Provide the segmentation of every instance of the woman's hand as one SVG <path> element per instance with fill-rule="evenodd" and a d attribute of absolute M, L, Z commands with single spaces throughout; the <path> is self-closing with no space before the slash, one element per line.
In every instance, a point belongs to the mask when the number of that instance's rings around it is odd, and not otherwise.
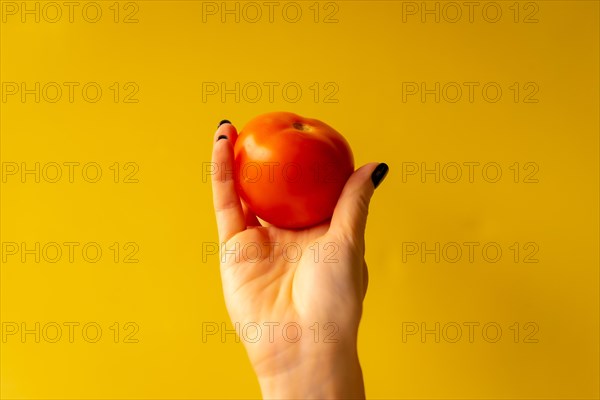
<path fill-rule="evenodd" d="M 213 198 L 221 248 L 220 260 L 223 289 L 227 308 L 232 321 L 247 350 L 252 365 L 258 377 L 264 398 L 364 398 L 364 386 L 356 348 L 358 329 L 368 282 L 367 266 L 364 257 L 365 250 L 364 235 L 369 203 L 375 187 L 384 179 L 388 165 L 372 163 L 359 168 L 347 182 L 338 202 L 331 221 L 303 230 L 288 230 L 270 226 L 262 226 L 254 215 L 248 211 L 236 192 L 232 173 L 234 165 L 233 147 L 238 133 L 232 124 L 225 122 L 220 125 L 216 133 L 212 159 L 221 172 L 213 175 Z"/>

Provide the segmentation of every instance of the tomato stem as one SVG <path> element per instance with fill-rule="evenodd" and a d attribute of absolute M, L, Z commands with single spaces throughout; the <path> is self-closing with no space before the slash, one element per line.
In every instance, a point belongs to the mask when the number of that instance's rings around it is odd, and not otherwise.
<path fill-rule="evenodd" d="M 298 130 L 303 131 L 308 131 L 310 130 L 308 126 L 299 122 L 295 122 L 294 124 L 293 122 L 293 127 Z"/>

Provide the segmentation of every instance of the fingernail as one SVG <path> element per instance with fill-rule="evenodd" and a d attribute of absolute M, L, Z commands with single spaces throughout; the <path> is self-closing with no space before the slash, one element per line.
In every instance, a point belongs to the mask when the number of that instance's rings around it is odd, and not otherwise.
<path fill-rule="evenodd" d="M 382 181 L 383 181 L 387 174 L 389 170 L 388 164 L 384 163 L 380 163 L 375 169 L 372 173 L 371 178 L 372 181 L 375 188 L 377 188 Z"/>
<path fill-rule="evenodd" d="M 231 123 L 229 120 L 225 119 L 221 121 L 218 126 L 220 126 L 226 123 L 228 124 L 232 124 Z"/>
<path fill-rule="evenodd" d="M 225 135 L 220 135 L 217 140 L 218 141 L 222 139 L 227 139 L 229 138 Z"/>

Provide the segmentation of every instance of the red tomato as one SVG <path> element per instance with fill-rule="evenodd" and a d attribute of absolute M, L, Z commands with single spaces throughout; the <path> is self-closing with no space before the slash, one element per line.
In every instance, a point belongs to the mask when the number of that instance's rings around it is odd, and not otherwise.
<path fill-rule="evenodd" d="M 295 114 L 286 112 L 274 112 L 261 115 L 250 121 L 240 132 L 234 147 L 235 157 L 235 169 L 234 174 L 239 195 L 258 217 L 273 225 L 284 228 L 304 228 L 323 222 L 331 217 L 337 201 L 346 182 L 354 170 L 354 162 L 352 152 L 348 143 L 341 134 L 328 125 L 315 119 L 304 118 Z"/>

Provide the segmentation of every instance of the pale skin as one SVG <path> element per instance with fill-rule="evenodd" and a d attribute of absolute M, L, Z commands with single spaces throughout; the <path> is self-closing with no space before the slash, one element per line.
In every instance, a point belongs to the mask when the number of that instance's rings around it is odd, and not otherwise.
<path fill-rule="evenodd" d="M 364 236 L 369 204 L 374 191 L 371 175 L 379 163 L 370 163 L 359 168 L 348 180 L 340 197 L 331 220 L 311 228 L 300 230 L 288 230 L 262 224 L 246 207 L 237 195 L 232 173 L 216 173 L 212 180 L 214 209 L 217 221 L 219 240 L 223 245 L 220 259 L 223 290 L 228 312 L 241 338 L 258 379 L 264 398 L 329 398 L 360 399 L 365 398 L 363 379 L 357 351 L 357 338 L 363 303 L 368 283 Z M 233 171 L 233 145 L 238 136 L 234 125 L 225 122 L 215 132 L 212 160 L 223 171 Z M 260 327 L 262 334 L 258 336 L 256 326 Z"/>

